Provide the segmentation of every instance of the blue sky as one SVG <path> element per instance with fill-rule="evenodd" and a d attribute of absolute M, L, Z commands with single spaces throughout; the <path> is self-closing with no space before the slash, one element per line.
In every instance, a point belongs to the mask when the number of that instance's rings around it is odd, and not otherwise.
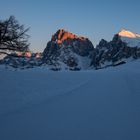
<path fill-rule="evenodd" d="M 78 35 L 82 35 L 88 37 L 92 41 L 94 45 L 98 44 L 99 40 L 103 38 L 107 40 L 111 40 L 114 34 L 118 32 L 120 29 L 125 28 L 135 32 L 140 33 L 140 20 L 139 16 L 140 12 L 140 0 L 0 0 L 0 19 L 4 19 L 9 17 L 10 15 L 14 15 L 20 23 L 25 24 L 26 27 L 30 27 L 29 33 L 31 37 L 29 41 L 31 44 L 30 49 L 36 51 L 42 51 L 46 46 L 47 42 L 51 39 L 51 35 L 55 33 L 59 28 L 63 28 Z"/>

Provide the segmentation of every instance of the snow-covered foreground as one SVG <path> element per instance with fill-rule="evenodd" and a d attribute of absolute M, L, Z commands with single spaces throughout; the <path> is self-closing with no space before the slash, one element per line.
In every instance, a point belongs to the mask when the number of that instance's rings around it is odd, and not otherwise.
<path fill-rule="evenodd" d="M 44 69 L 34 69 L 19 71 L 11 71 L 0 68 L 0 81 L 1 79 L 0 88 L 0 140 L 140 140 L 140 61 L 136 61 L 131 63 L 114 68 L 110 68 L 96 71 L 66 72 L 55 72 L 47 71 Z"/>

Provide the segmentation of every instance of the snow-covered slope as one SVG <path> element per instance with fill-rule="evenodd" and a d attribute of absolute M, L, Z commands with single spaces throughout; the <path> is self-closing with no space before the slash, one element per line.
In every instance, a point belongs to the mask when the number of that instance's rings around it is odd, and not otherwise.
<path fill-rule="evenodd" d="M 5 54 L 0 54 L 0 60 L 4 59 L 7 55 Z"/>
<path fill-rule="evenodd" d="M 129 63 L 115 68 L 110 68 L 102 70 L 94 71 L 66 72 L 57 72 L 47 71 L 44 69 L 34 69 L 19 71 L 10 71 L 0 67 L 0 77 L 1 81 L 0 88 L 0 140 L 133 140 L 140 140 L 140 86 L 139 87 L 140 79 L 140 61 L 134 61 L 133 63 Z"/>
<path fill-rule="evenodd" d="M 129 47 L 140 47 L 140 35 L 129 31 L 124 29 L 122 30 L 117 34 L 121 37 L 122 41 L 126 42 Z"/>

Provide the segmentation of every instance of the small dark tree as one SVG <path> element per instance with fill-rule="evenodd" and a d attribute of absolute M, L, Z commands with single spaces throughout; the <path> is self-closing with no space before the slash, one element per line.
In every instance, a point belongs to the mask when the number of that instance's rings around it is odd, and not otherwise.
<path fill-rule="evenodd" d="M 25 25 L 20 25 L 18 21 L 16 20 L 14 16 L 10 16 L 9 19 L 5 20 L 0 20 L 0 49 L 1 51 L 5 50 L 14 51 L 27 51 L 29 46 L 28 40 L 29 36 L 30 35 L 26 34 L 29 29 L 30 28 L 25 29 L 24 26 Z"/>

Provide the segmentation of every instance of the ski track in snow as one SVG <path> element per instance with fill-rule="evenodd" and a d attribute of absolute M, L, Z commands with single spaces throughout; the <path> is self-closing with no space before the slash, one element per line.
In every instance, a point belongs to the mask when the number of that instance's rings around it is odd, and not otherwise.
<path fill-rule="evenodd" d="M 74 87 L 70 89 L 69 89 L 63 93 L 60 93 L 56 95 L 51 96 L 45 99 L 41 99 L 43 100 L 36 102 L 38 103 L 35 102 L 31 103 L 33 102 L 29 103 L 31 102 L 28 103 L 24 106 L 20 108 L 13 110 L 9 111 L 5 113 L 0 112 L 0 115 L 4 117 L 8 116 L 12 114 L 19 113 L 22 109 L 22 111 L 28 109 L 28 108 L 32 108 L 40 104 L 46 103 L 51 101 L 55 98 L 61 98 L 63 96 L 68 96 L 73 93 L 73 92 L 86 85 L 90 82 L 90 80 L 86 80 L 88 81 L 82 82 L 81 83 L 76 85 L 76 87 L 74 84 Z"/>

